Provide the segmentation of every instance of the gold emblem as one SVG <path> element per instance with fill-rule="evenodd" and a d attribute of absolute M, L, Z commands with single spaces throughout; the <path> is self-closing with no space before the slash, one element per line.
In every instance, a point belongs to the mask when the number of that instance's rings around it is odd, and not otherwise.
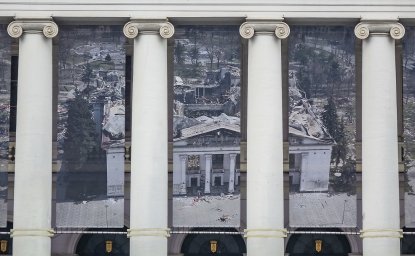
<path fill-rule="evenodd" d="M 212 253 L 216 253 L 217 251 L 217 241 L 213 240 L 211 241 L 210 242 L 210 248 Z"/>
<path fill-rule="evenodd" d="M 106 247 L 106 251 L 107 253 L 111 253 L 113 248 L 113 242 L 109 240 L 105 242 Z"/>
<path fill-rule="evenodd" d="M 322 240 L 315 240 L 315 249 L 317 253 L 318 251 L 318 253 L 322 251 Z"/>
<path fill-rule="evenodd" d="M 6 240 L 1 240 L 0 243 L 0 250 L 3 254 L 4 253 L 7 251 L 7 247 L 8 241 Z"/>

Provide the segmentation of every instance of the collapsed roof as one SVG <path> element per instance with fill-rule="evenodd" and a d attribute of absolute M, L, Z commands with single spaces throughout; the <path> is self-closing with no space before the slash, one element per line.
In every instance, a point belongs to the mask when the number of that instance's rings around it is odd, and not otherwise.
<path fill-rule="evenodd" d="M 333 143 L 334 140 L 325 127 L 316 112 L 315 107 L 310 104 L 309 100 L 305 98 L 299 89 L 295 86 L 289 86 L 289 102 L 290 106 L 289 121 L 289 134 L 296 136 L 307 138 L 326 143 Z M 225 129 L 239 133 L 240 133 L 240 117 L 229 116 L 223 113 L 221 115 L 209 117 L 207 116 L 202 116 L 195 118 L 189 118 L 185 116 L 174 116 L 173 121 L 173 135 L 176 139 L 174 140 L 180 140 L 196 136 L 221 129 Z"/>
<path fill-rule="evenodd" d="M 320 119 L 320 117 L 316 115 L 314 107 L 311 105 L 309 100 L 305 98 L 299 89 L 295 86 L 290 85 L 289 90 L 289 134 L 324 142 L 333 144 L 334 140 L 325 127 Z"/>

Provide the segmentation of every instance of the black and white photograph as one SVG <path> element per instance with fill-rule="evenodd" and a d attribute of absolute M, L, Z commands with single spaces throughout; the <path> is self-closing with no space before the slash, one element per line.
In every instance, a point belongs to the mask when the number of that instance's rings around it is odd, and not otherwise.
<path fill-rule="evenodd" d="M 403 120 L 404 134 L 403 132 L 404 146 L 405 150 L 403 156 L 405 172 L 405 181 L 404 188 L 405 192 L 404 196 L 405 214 L 405 227 L 410 228 L 415 228 L 415 133 L 414 129 L 415 123 L 415 44 L 415 29 L 412 27 L 406 27 L 406 33 L 403 42 L 403 58 L 402 62 L 403 68 Z"/>
<path fill-rule="evenodd" d="M 8 186 L 8 174 L 9 152 L 9 144 L 10 140 L 9 136 L 10 124 L 10 114 L 11 110 L 10 101 L 11 93 L 10 89 L 11 79 L 11 41 L 10 36 L 7 34 L 5 25 L 0 25 L 1 30 L 0 33 L 0 227 L 7 227 L 7 208 Z"/>
<path fill-rule="evenodd" d="M 173 104 L 173 227 L 240 227 L 240 146 L 241 130 L 240 117 L 241 113 L 240 100 L 240 60 L 241 42 L 237 26 L 182 26 L 176 28 L 175 37 L 174 55 Z"/>
<path fill-rule="evenodd" d="M 293 26 L 289 40 L 289 126 L 288 130 L 289 150 L 289 180 L 290 184 L 289 197 L 290 227 L 356 227 L 357 216 L 356 207 L 356 190 L 355 185 L 356 151 L 355 147 L 356 135 L 356 98 L 355 75 L 355 46 L 353 32 L 353 27 L 305 26 Z"/>
<path fill-rule="evenodd" d="M 99 227 L 103 228 L 124 227 L 124 157 L 125 135 L 125 39 L 120 26 L 61 26 L 59 33 L 59 47 L 58 51 L 59 69 L 59 83 L 57 137 L 58 159 L 59 167 L 57 181 L 56 226 L 61 227 Z"/>

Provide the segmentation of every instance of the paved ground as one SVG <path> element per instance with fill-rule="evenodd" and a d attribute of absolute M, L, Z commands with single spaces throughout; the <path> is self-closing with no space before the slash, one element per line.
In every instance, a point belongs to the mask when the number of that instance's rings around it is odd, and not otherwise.
<path fill-rule="evenodd" d="M 326 193 L 290 193 L 289 198 L 289 213 L 290 218 L 289 222 L 291 227 L 356 227 L 357 218 L 356 199 L 356 195 L 348 195 L 344 193 L 333 195 Z"/>
<path fill-rule="evenodd" d="M 178 227 L 239 227 L 240 223 L 240 195 L 225 195 L 223 196 L 201 196 L 200 198 L 196 197 L 173 197 L 173 226 Z"/>
<path fill-rule="evenodd" d="M 86 227 L 124 227 L 124 199 L 113 199 L 111 198 L 106 200 L 85 201 L 79 202 L 64 202 L 56 204 L 57 224 L 58 227 L 77 227 L 81 228 Z"/>

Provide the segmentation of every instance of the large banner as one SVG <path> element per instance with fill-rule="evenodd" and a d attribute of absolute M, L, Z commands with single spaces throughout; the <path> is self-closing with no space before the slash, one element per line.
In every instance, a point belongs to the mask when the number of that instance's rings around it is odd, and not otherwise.
<path fill-rule="evenodd" d="M 410 228 L 415 228 L 415 129 L 414 131 L 415 123 L 415 44 L 415 31 L 413 27 L 407 27 L 403 41 L 403 98 L 403 103 L 404 141 L 404 153 L 405 179 L 405 193 L 404 197 L 405 213 L 405 227 Z"/>
<path fill-rule="evenodd" d="M 173 112 L 173 227 L 238 227 L 240 223 L 240 184 L 239 180 L 240 136 L 240 39 L 238 27 L 185 26 L 177 28 L 175 35 L 174 60 L 174 80 L 173 89 L 174 93 Z"/>
<path fill-rule="evenodd" d="M 9 151 L 9 138 L 10 116 L 10 96 L 11 74 L 11 42 L 10 37 L 7 33 L 6 27 L 4 25 L 0 25 L 1 30 L 0 35 L 0 227 L 7 227 L 7 207 L 8 185 L 8 173 Z"/>
<path fill-rule="evenodd" d="M 293 27 L 289 40 L 289 179 L 290 183 L 289 202 L 289 226 L 294 227 L 356 227 L 356 201 L 355 172 L 356 152 L 355 147 L 356 125 L 356 105 L 354 36 L 352 27 L 304 26 Z"/>
<path fill-rule="evenodd" d="M 124 227 L 124 155 L 125 133 L 125 41 L 121 26 L 61 26 L 59 36 L 59 83 L 57 139 L 58 157 L 60 166 L 57 181 L 56 226 L 61 227 Z"/>

